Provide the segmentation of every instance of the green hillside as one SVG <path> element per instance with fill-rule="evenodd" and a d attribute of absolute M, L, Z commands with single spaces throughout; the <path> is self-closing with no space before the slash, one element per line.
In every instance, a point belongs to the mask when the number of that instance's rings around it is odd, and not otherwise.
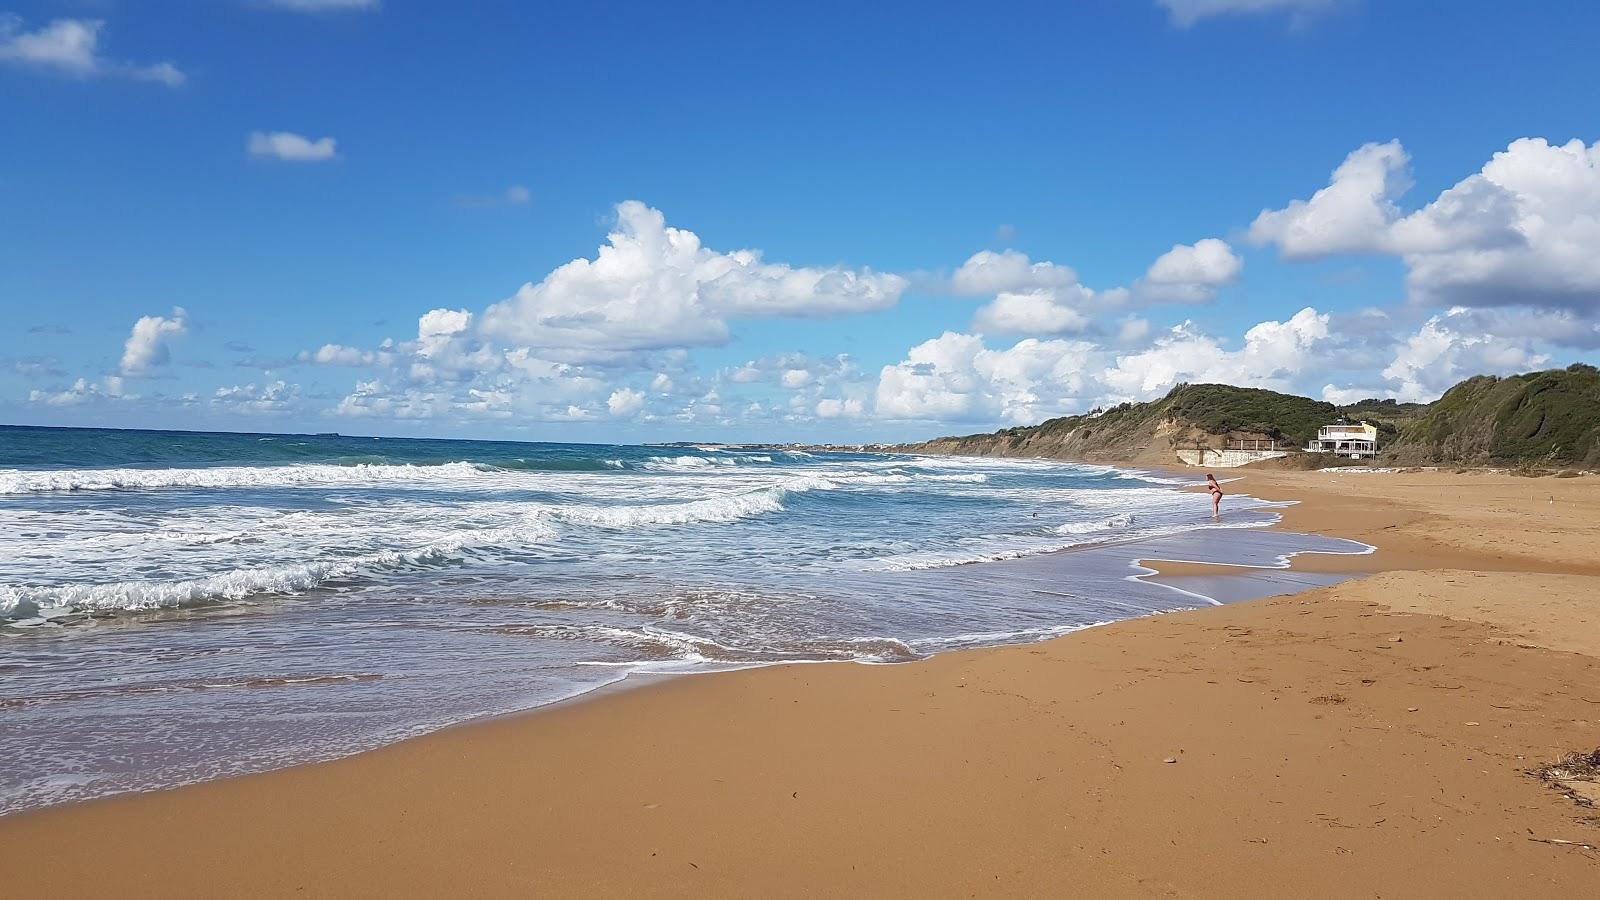
<path fill-rule="evenodd" d="M 1179 385 L 1158 401 L 1125 404 L 1081 415 L 1053 419 L 1036 426 L 1015 427 L 988 434 L 943 438 L 902 448 L 910 451 L 992 456 L 1025 456 L 1117 460 L 1145 457 L 1168 462 L 1174 447 L 1223 446 L 1229 438 L 1272 440 L 1298 447 L 1316 433 L 1317 428 L 1336 419 L 1339 411 L 1331 404 L 1268 390 L 1216 384 Z"/>
<path fill-rule="evenodd" d="M 984 434 L 942 438 L 898 448 L 906 451 L 988 456 L 1022 456 L 1170 464 L 1176 448 L 1223 447 L 1229 439 L 1269 439 L 1291 447 L 1302 447 L 1321 426 L 1344 420 L 1370 422 L 1378 427 L 1382 462 L 1398 464 L 1492 465 L 1543 468 L 1600 468 L 1600 369 L 1582 363 L 1567 368 L 1507 377 L 1478 376 L 1458 384 L 1431 405 L 1371 399 L 1339 408 L 1329 403 L 1273 391 L 1216 384 L 1179 385 L 1158 401 L 1123 404 L 1112 408 Z M 1306 456 L 1306 462 L 1333 463 L 1335 459 Z"/>
<path fill-rule="evenodd" d="M 1386 449 L 1385 456 L 1397 462 L 1460 463 L 1562 467 L 1600 467 L 1600 368 L 1577 363 L 1563 370 L 1551 370 L 1507 377 L 1477 376 L 1454 386 L 1413 421 L 1403 426 L 1396 440 Z"/>
<path fill-rule="evenodd" d="M 1221 435 L 1236 432 L 1256 433 L 1296 445 L 1302 445 L 1316 435 L 1318 428 L 1335 420 L 1339 412 L 1333 404 L 1263 389 L 1243 388 L 1217 384 L 1179 385 L 1163 399 L 1168 419 L 1186 423 L 1209 433 Z"/>

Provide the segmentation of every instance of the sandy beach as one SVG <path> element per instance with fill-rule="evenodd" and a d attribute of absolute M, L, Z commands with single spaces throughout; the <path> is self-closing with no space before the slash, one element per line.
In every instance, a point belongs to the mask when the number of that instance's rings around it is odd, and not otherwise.
<path fill-rule="evenodd" d="M 379 0 L 23 1 L 0 9 L 0 164 L 0 478 L 0 900 L 283 898 L 826 898 L 1570 898 L 1600 900 L 1600 130 L 1594 84 L 1600 5 L 1284 0 L 1133 0 L 1026 4 L 440 3 Z"/>
<path fill-rule="evenodd" d="M 1600 887 L 1600 819 L 1589 805 L 1529 773 L 1570 753 L 1600 746 L 1600 477 L 1524 479 L 1501 473 L 1239 472 L 1227 490 L 1303 502 L 1286 510 L 1281 527 L 1358 539 L 1379 547 L 1370 557 L 1297 556 L 1295 569 L 1375 574 L 1306 593 L 1118 623 L 1039 644 L 952 653 L 901 666 L 795 665 L 669 680 L 528 714 L 460 727 L 335 762 L 0 818 L 0 841 L 15 852 L 1 892 L 13 896 L 1063 896 L 1582 896 Z M 1148 561 L 1170 579 L 1217 575 L 1217 568 Z"/>

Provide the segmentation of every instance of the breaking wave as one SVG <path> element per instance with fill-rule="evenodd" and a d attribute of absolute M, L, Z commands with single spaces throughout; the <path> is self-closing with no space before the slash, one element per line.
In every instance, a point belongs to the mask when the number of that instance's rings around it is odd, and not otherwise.
<path fill-rule="evenodd" d="M 664 456 L 654 456 L 639 464 L 639 468 L 649 471 L 675 471 L 698 472 L 721 469 L 729 469 L 749 464 L 769 464 L 774 461 L 772 456 L 761 454 L 743 454 L 727 455 L 721 451 L 706 451 L 720 454 L 713 456 L 698 456 L 684 455 L 672 457 Z"/>
<path fill-rule="evenodd" d="M 291 595 L 304 593 L 332 581 L 385 570 L 441 564 L 456 559 L 471 548 L 512 543 L 538 543 L 558 534 L 550 524 L 532 520 L 522 526 L 464 531 L 414 548 L 378 551 L 304 563 L 239 568 L 199 578 L 168 580 L 133 580 L 110 583 L 34 587 L 0 586 L 0 618 L 27 619 L 48 611 L 65 609 L 96 612 L 120 610 L 129 611 L 182 608 L 213 602 L 244 599 L 261 594 Z"/>
<path fill-rule="evenodd" d="M 1015 543 L 1000 547 L 967 547 L 883 557 L 869 562 L 866 571 L 912 571 L 955 567 L 978 563 L 1006 561 L 1109 542 L 1139 540 L 1167 536 L 1205 529 L 1243 529 L 1264 527 L 1272 520 L 1264 519 L 1219 524 L 1207 521 L 1173 521 L 1138 524 L 1133 514 L 1122 514 L 1101 520 L 1060 525 L 1050 531 L 1064 539 L 1037 538 L 1019 547 Z"/>
<path fill-rule="evenodd" d="M 790 662 L 849 661 L 871 663 L 905 662 L 921 658 L 925 655 L 898 638 L 877 637 L 801 640 L 754 647 L 731 646 L 708 638 L 654 625 L 632 627 L 592 624 L 507 625 L 496 630 L 502 633 L 554 640 L 587 642 L 626 648 L 637 658 L 618 661 L 595 660 L 585 663 L 593 666 L 620 666 L 646 671 L 664 664 L 746 666 Z"/>
<path fill-rule="evenodd" d="M 242 567 L 204 577 L 163 580 L 130 580 L 108 583 L 35 587 L 0 585 L 0 619 L 22 620 L 39 617 L 42 610 L 64 609 L 90 611 L 170 609 L 221 601 L 237 601 L 261 594 L 300 595 L 332 581 L 390 569 L 442 564 L 459 558 L 469 551 L 542 543 L 558 535 L 557 523 L 619 529 L 654 526 L 726 523 L 784 510 L 783 501 L 791 494 L 838 488 L 832 480 L 814 477 L 792 477 L 777 485 L 746 492 L 684 502 L 615 506 L 527 504 L 517 525 L 460 530 L 410 549 L 387 549 L 302 563 Z M 238 532 L 210 536 L 207 543 L 220 543 L 238 538 Z M 203 536 L 184 534 L 190 540 Z"/>
<path fill-rule="evenodd" d="M 1135 518 L 1133 514 L 1125 513 L 1094 521 L 1065 523 L 1055 528 L 1056 533 L 1078 535 L 1099 533 L 1130 527 L 1134 522 Z"/>
<path fill-rule="evenodd" d="M 720 467 L 732 467 L 737 465 L 737 460 L 729 457 L 686 456 L 669 457 L 661 456 L 653 457 L 641 464 L 641 468 L 648 470 L 663 471 L 702 470 Z"/>
<path fill-rule="evenodd" d="M 723 523 L 784 510 L 783 501 L 789 494 L 817 490 L 832 490 L 839 486 L 831 479 L 812 477 L 789 478 L 780 484 L 747 492 L 685 502 L 641 505 L 555 507 L 550 510 L 551 516 L 562 521 L 618 529 L 643 526 Z"/>
<path fill-rule="evenodd" d="M 20 470 L 0 470 L 0 494 L 23 494 L 65 491 L 101 491 L 180 488 L 220 489 L 240 487 L 291 487 L 357 485 L 482 477 L 498 470 L 494 467 L 462 462 L 433 465 L 395 464 L 361 464 L 351 465 L 313 464 L 280 466 L 161 469 L 101 469 L 32 471 Z"/>
<path fill-rule="evenodd" d="M 142 469 L 132 468 L 41 470 L 0 469 L 0 496 L 60 492 L 127 491 L 174 489 L 283 488 L 361 486 L 438 481 L 493 487 L 501 479 L 535 476 L 541 472 L 611 471 L 630 467 L 623 460 L 610 459 L 591 464 L 553 465 L 547 462 L 525 465 L 510 463 L 493 465 L 461 461 L 427 465 L 371 463 Z M 728 471 L 747 464 L 764 465 L 774 462 L 771 455 L 652 457 L 636 466 L 647 471 L 680 472 Z M 886 473 L 856 472 L 833 472 L 828 476 L 864 484 L 895 484 L 915 481 L 984 482 L 990 477 L 983 473 L 907 473 L 898 467 Z"/>
<path fill-rule="evenodd" d="M 1084 624 L 1069 624 L 1004 631 L 992 631 L 960 634 L 944 637 L 911 640 L 910 645 L 918 651 L 925 653 L 947 650 L 988 646 L 1000 644 L 1038 642 L 1109 623 L 1108 620 Z"/>
<path fill-rule="evenodd" d="M 982 473 L 940 474 L 891 472 L 886 474 L 870 473 L 842 473 L 836 477 L 851 484 L 872 485 L 905 484 L 921 482 L 968 483 L 983 483 L 989 481 L 989 475 Z"/>

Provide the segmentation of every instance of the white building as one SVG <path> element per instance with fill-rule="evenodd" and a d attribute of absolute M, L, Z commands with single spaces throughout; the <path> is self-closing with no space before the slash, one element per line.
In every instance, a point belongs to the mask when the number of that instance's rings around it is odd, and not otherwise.
<path fill-rule="evenodd" d="M 1355 459 L 1377 457 L 1377 428 L 1363 421 L 1359 425 L 1342 424 L 1328 425 L 1321 427 L 1316 438 L 1305 448 L 1306 452 L 1331 453 Z"/>

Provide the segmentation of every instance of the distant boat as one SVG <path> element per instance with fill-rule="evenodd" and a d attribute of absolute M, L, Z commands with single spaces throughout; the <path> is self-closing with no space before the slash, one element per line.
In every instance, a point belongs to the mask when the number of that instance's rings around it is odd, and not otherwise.
<path fill-rule="evenodd" d="M 335 438 L 343 436 L 336 432 L 323 432 L 321 433 L 317 433 L 313 436 L 320 437 L 333 437 Z"/>

